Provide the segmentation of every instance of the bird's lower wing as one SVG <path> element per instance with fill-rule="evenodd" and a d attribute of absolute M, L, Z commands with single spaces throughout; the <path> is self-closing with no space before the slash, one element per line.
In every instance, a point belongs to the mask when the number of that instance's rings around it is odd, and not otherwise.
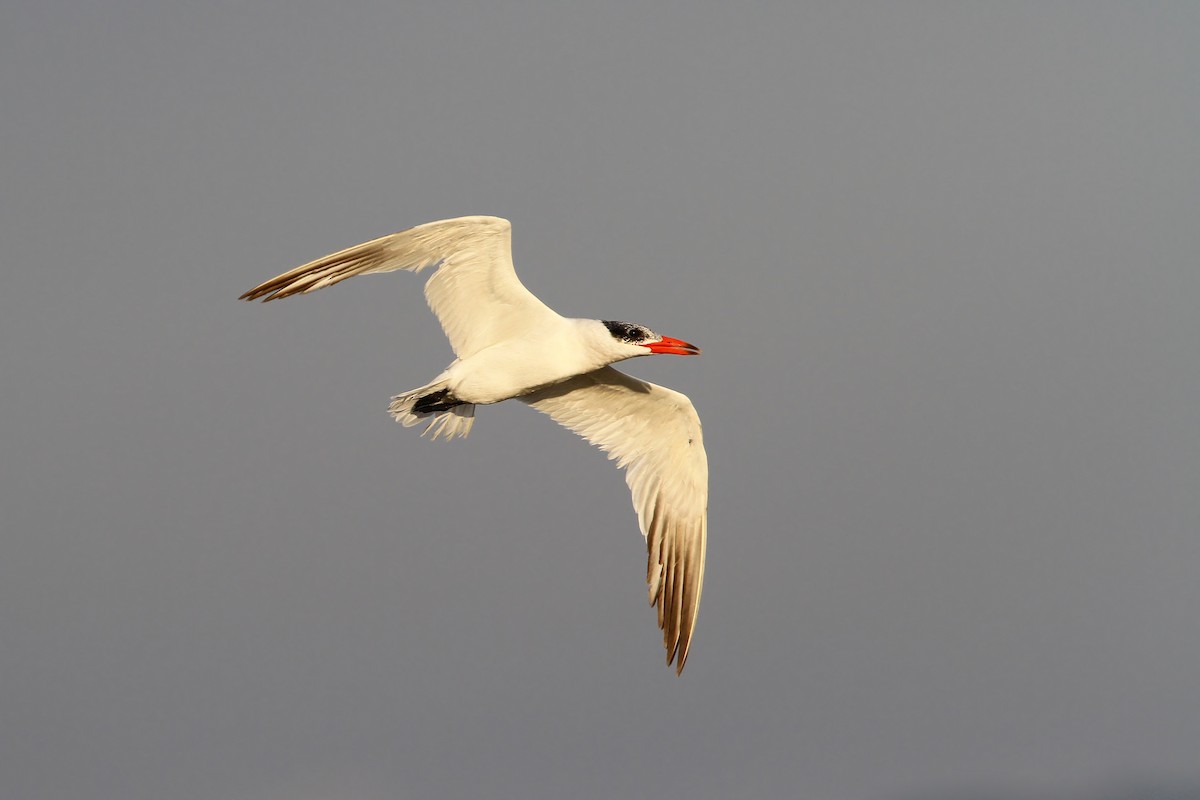
<path fill-rule="evenodd" d="M 348 248 L 284 273 L 246 292 L 240 299 L 268 301 L 314 291 L 358 275 L 404 270 L 416 272 L 436 264 L 438 268 L 425 285 L 425 295 L 458 356 L 463 358 L 487 346 L 557 315 L 521 284 L 513 266 L 511 252 L 511 226 L 508 221 L 497 217 L 474 216 L 432 222 Z"/>
<path fill-rule="evenodd" d="M 647 579 L 650 603 L 658 608 L 658 624 L 663 631 L 668 665 L 677 657 L 676 670 L 681 673 L 688 656 L 702 590 L 707 531 L 708 468 L 700 421 L 689 399 L 681 393 L 629 376 L 611 367 L 605 367 L 518 398 L 604 450 L 625 472 L 648 549 Z"/>

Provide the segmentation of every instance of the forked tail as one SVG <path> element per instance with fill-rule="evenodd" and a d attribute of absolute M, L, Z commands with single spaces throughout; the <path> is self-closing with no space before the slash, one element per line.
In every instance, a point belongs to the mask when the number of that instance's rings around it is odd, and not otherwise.
<path fill-rule="evenodd" d="M 452 396 L 443 381 L 436 381 L 431 384 L 393 397 L 389 409 L 394 418 L 407 428 L 429 421 L 421 436 L 431 434 L 433 440 L 443 437 L 447 440 L 468 435 L 473 424 L 475 405 L 459 401 Z"/>

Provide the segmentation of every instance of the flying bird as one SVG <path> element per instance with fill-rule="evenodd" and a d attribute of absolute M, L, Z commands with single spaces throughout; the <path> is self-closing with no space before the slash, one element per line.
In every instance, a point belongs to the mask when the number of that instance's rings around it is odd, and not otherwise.
<path fill-rule="evenodd" d="M 622 373 L 609 365 L 626 359 L 656 354 L 697 355 L 699 348 L 633 323 L 563 317 L 541 302 L 518 280 L 511 257 L 511 223 L 495 216 L 470 216 L 428 223 L 343 250 L 284 273 L 246 292 L 240 299 L 268 301 L 311 292 L 358 275 L 435 268 L 425 285 L 426 300 L 439 320 L 457 358 L 431 382 L 391 398 L 390 413 L 407 428 L 424 422 L 431 439 L 465 437 L 472 428 L 476 407 L 514 398 L 535 408 L 603 450 L 624 471 L 648 550 L 647 593 L 663 632 L 667 663 L 681 673 L 689 655 L 702 589 L 707 532 L 708 469 L 699 417 L 686 395 Z"/>

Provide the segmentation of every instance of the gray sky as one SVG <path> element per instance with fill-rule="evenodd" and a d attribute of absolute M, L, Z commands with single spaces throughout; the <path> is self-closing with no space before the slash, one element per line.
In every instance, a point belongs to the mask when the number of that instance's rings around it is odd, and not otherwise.
<path fill-rule="evenodd" d="M 10 799 L 229 800 L 440 798 L 800 797 L 839 800 L 1200 797 L 1200 145 L 1200 7 L 1192 3 L 795 4 L 175 3 L 18 0 L 0 8 L 0 447 L 0 795 Z M 430 380 L 452 355 L 412 276 L 371 277 L 265 307 L 235 301 L 261 280 L 336 249 L 429 220 L 475 212 L 511 218 L 518 270 L 529 288 L 562 313 L 636 321 L 704 347 L 701 359 L 641 359 L 627 371 L 689 393 L 704 420 L 712 477 L 708 578 L 688 671 L 676 680 L 644 600 L 644 548 L 621 474 L 582 442 L 521 405 L 484 408 L 468 441 L 433 445 L 388 418 L 388 397 Z"/>

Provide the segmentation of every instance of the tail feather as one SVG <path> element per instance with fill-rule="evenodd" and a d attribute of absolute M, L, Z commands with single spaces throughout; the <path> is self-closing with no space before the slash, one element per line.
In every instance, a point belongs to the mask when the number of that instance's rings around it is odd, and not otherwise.
<path fill-rule="evenodd" d="M 463 403 L 447 408 L 443 405 L 439 410 L 425 411 L 418 411 L 414 408 L 422 400 L 440 392 L 445 393 L 445 381 L 434 383 L 393 397 L 388 410 L 396 420 L 406 427 L 411 427 L 420 423 L 429 422 L 421 436 L 431 434 L 432 441 L 441 437 L 448 441 L 457 437 L 466 437 L 470 431 L 474 421 L 475 404 Z"/>

